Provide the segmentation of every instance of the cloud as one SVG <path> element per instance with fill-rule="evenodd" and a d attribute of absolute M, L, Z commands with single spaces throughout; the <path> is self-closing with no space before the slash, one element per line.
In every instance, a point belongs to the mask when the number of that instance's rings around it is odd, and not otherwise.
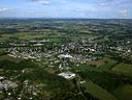
<path fill-rule="evenodd" d="M 99 0 L 99 5 L 104 6 L 114 5 L 119 6 L 126 4 L 132 3 L 132 1 L 130 0 Z"/>
<path fill-rule="evenodd" d="M 50 4 L 50 1 L 48 0 L 31 0 L 32 2 L 36 2 L 41 4 L 46 5 Z"/>
<path fill-rule="evenodd" d="M 0 12 L 4 12 L 9 10 L 9 8 L 4 7 L 0 7 Z"/>
<path fill-rule="evenodd" d="M 128 15 L 128 10 L 126 9 L 122 9 L 124 10 L 120 10 L 120 12 L 119 12 L 122 17 L 127 17 Z"/>

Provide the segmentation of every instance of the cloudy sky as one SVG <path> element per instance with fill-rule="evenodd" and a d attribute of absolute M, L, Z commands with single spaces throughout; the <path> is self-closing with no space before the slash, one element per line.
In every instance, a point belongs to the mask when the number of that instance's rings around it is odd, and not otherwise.
<path fill-rule="evenodd" d="M 0 0 L 0 18 L 39 18 L 126 18 L 131 19 L 132 17 L 132 0 Z"/>

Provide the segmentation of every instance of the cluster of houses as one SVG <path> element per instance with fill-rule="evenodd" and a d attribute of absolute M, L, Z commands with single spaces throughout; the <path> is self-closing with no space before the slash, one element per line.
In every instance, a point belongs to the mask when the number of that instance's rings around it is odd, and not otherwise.
<path fill-rule="evenodd" d="M 18 84 L 7 79 L 6 77 L 0 76 L 0 94 L 3 93 L 6 95 L 4 96 L 11 96 L 15 91 L 15 90 L 18 86 Z"/>
<path fill-rule="evenodd" d="M 82 41 L 81 43 L 77 42 L 66 43 L 54 48 L 53 48 L 50 50 L 46 48 L 46 45 L 49 45 L 47 44 L 43 44 L 49 41 L 47 40 L 40 40 L 38 41 L 34 40 L 27 43 L 25 43 L 23 42 L 19 44 L 12 43 L 8 44 L 11 46 L 7 48 L 4 48 L 8 53 L 9 56 L 16 58 L 28 59 L 32 59 L 37 61 L 41 61 L 44 57 L 44 59 L 47 58 L 48 63 L 49 61 L 49 66 L 50 64 L 53 66 L 57 64 L 55 63 L 58 63 L 58 67 L 61 71 L 66 69 L 67 70 L 69 69 L 70 63 L 74 63 L 74 65 L 79 66 L 79 64 L 85 64 L 89 62 L 89 61 L 93 61 L 98 60 L 103 58 L 104 54 L 108 51 L 115 52 L 121 52 L 119 53 L 123 54 L 123 52 L 127 55 L 131 54 L 132 48 L 121 46 L 108 46 L 108 45 L 104 43 L 105 44 L 101 44 L 94 42 L 90 43 L 87 41 Z M 32 46 L 27 46 L 27 44 L 32 44 Z M 130 41 L 127 41 L 127 44 L 130 44 Z M 62 74 L 63 77 L 66 74 Z M 4 43 L 0 43 L 1 45 Z"/>
<path fill-rule="evenodd" d="M 26 43 L 22 41 L 21 43 L 10 43 L 6 45 L 10 45 L 10 46 L 5 48 L 6 51 L 9 52 L 9 56 L 11 56 L 17 58 L 30 59 L 34 59 L 40 61 L 41 61 L 41 59 L 48 56 L 52 58 L 54 55 L 58 55 L 58 58 L 73 58 L 69 60 L 73 61 L 71 62 L 85 63 L 89 61 L 92 61 L 97 60 L 102 58 L 104 54 L 108 51 L 114 52 L 118 52 L 122 54 L 125 53 L 127 55 L 131 54 L 132 48 L 130 47 L 128 47 L 131 42 L 132 41 L 127 41 L 127 42 L 128 46 L 122 45 L 112 46 L 106 44 L 108 43 L 99 43 L 93 42 L 91 43 L 87 41 L 82 40 L 82 42 L 74 42 L 66 43 L 56 47 L 52 48 L 51 50 L 47 49 L 46 45 L 48 45 L 48 43 L 46 43 L 50 40 L 31 40 L 33 41 L 26 42 Z M 2 47 L 3 43 L 0 43 L 0 47 Z"/>
<path fill-rule="evenodd" d="M 19 91 L 19 95 L 18 93 L 16 99 L 19 100 L 23 100 L 23 98 L 25 98 L 29 100 L 33 100 L 31 99 L 35 100 L 33 98 L 37 96 L 40 91 L 39 92 L 38 86 L 32 84 L 29 80 L 26 80 L 22 83 L 21 84 L 22 86 L 20 90 Z M 13 95 L 17 93 L 18 89 L 18 84 L 17 84 L 14 82 L 13 82 L 2 76 L 0 76 L 0 94 L 3 93 L 4 93 L 5 98 L 7 98 L 7 100 L 13 100 L 9 98 L 12 98 Z"/>

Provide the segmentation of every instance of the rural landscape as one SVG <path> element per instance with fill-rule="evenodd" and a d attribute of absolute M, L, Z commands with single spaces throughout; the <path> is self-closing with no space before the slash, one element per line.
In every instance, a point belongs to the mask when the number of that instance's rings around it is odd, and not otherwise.
<path fill-rule="evenodd" d="M 42 18 L 36 19 L 0 19 L 0 100 L 132 100 L 132 19 L 40 19 Z"/>

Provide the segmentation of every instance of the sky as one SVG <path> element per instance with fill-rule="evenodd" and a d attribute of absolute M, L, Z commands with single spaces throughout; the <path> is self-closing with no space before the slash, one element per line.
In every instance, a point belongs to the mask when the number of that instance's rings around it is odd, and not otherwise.
<path fill-rule="evenodd" d="M 124 19 L 132 19 L 132 0 L 0 0 L 0 18 L 97 18 L 102 19 L 100 18 L 107 19 L 117 18 Z"/>

